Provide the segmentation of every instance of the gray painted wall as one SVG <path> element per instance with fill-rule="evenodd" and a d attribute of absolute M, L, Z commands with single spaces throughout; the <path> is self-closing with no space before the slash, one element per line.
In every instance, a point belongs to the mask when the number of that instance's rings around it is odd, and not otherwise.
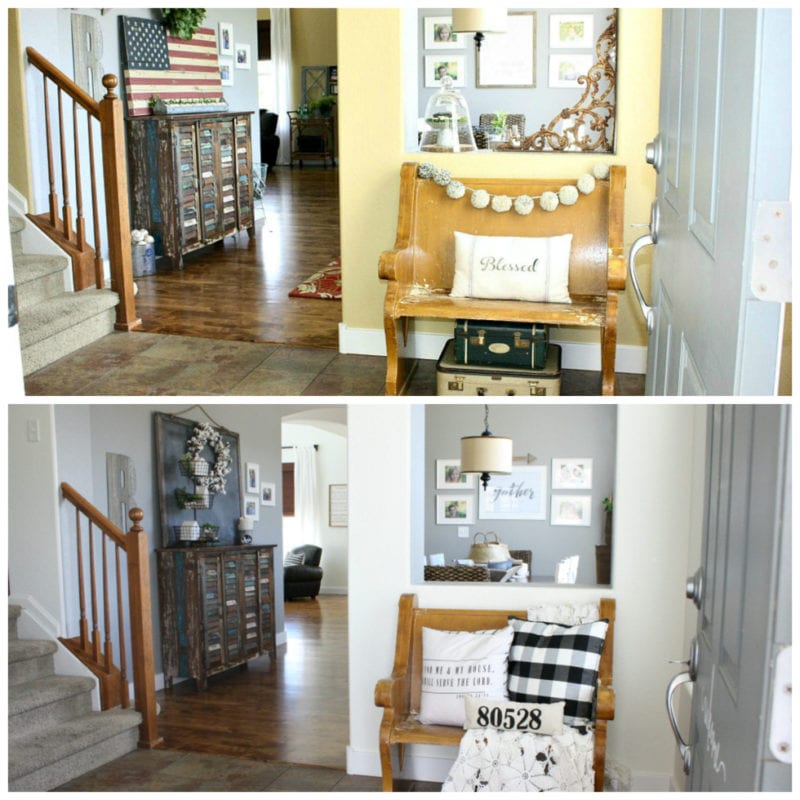
<path fill-rule="evenodd" d="M 418 116 L 423 118 L 428 100 L 438 90 L 425 87 L 425 56 L 435 55 L 445 57 L 449 54 L 465 57 L 465 86 L 458 89 L 464 96 L 468 104 L 472 124 L 477 125 L 480 114 L 502 110 L 508 113 L 522 113 L 526 115 L 526 132 L 528 136 L 543 125 L 547 125 L 563 108 L 572 106 L 581 96 L 582 89 L 548 88 L 549 53 L 554 52 L 573 52 L 569 50 L 550 50 L 549 37 L 550 15 L 568 13 L 594 15 L 594 41 L 608 27 L 606 19 L 613 9 L 530 9 L 514 8 L 509 11 L 536 11 L 536 75 L 534 88 L 476 88 L 475 47 L 470 34 L 461 34 L 466 41 L 463 49 L 443 50 L 425 49 L 424 34 L 424 17 L 451 16 L 451 8 L 418 9 L 417 43 L 418 47 Z M 574 52 L 594 54 L 594 49 L 581 48 Z"/>
<path fill-rule="evenodd" d="M 455 492 L 436 489 L 436 459 L 460 458 L 460 437 L 483 432 L 483 405 L 427 405 L 425 413 L 425 531 L 424 554 L 444 553 L 447 564 L 456 558 L 466 558 L 476 532 L 494 531 L 510 549 L 530 549 L 533 553 L 533 576 L 553 576 L 559 558 L 580 554 L 578 584 L 595 584 L 594 546 L 602 542 L 604 519 L 602 499 L 613 494 L 615 482 L 617 409 L 615 405 L 544 405 L 526 404 L 494 405 L 489 407 L 490 430 L 493 434 L 513 438 L 515 456 L 535 455 L 535 465 L 547 467 L 547 519 L 543 521 L 478 519 L 469 529 L 468 538 L 458 538 L 458 525 L 436 525 L 435 503 L 437 494 L 451 494 Z M 551 490 L 551 462 L 553 458 L 591 458 L 593 462 L 592 486 L 589 491 Z M 589 527 L 556 526 L 550 525 L 550 498 L 554 495 L 591 494 L 591 523 Z M 411 563 L 420 562 L 422 554 L 414 553 Z"/>
<path fill-rule="evenodd" d="M 137 476 L 136 504 L 144 511 L 143 526 L 149 535 L 152 611 L 156 672 L 161 673 L 160 617 L 154 548 L 161 546 L 156 475 L 153 412 L 160 411 L 199 421 L 209 419 L 196 408 L 186 412 L 186 405 L 131 405 L 98 404 L 89 406 L 57 405 L 55 409 L 58 480 L 69 482 L 103 512 L 107 511 L 106 452 L 128 455 L 134 460 Z M 239 434 L 240 461 L 259 463 L 261 480 L 281 485 L 281 419 L 286 407 L 274 405 L 209 405 L 205 408 L 218 424 Z M 284 615 L 282 598 L 282 495 L 278 489 L 276 506 L 261 506 L 253 537 L 255 544 L 275 544 L 276 584 L 276 631 L 284 630 Z M 65 540 L 63 547 L 65 598 L 68 626 L 77 626 L 77 571 L 73 549 Z M 63 502 L 61 508 L 62 531 L 73 531 L 75 518 Z M 68 635 L 78 634 L 70 628 Z"/>

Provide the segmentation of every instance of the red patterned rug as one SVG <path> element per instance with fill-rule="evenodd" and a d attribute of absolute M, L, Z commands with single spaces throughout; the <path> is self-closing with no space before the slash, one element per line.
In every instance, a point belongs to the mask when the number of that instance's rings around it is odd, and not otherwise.
<path fill-rule="evenodd" d="M 341 260 L 337 257 L 329 263 L 327 267 L 311 276 L 289 292 L 289 297 L 341 300 L 342 295 L 341 288 Z"/>

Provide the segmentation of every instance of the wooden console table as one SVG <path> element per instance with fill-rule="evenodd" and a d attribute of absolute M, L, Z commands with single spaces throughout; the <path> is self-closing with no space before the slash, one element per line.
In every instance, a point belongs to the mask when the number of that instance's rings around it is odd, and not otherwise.
<path fill-rule="evenodd" d="M 254 228 L 252 161 L 250 112 L 158 115 L 136 117 L 128 120 L 128 148 L 131 190 L 131 210 L 133 227 L 146 229 L 155 237 L 156 253 L 173 268 L 181 268 L 184 255 L 244 229 L 252 236 Z"/>
<path fill-rule="evenodd" d="M 174 676 L 195 678 L 198 689 L 205 689 L 209 676 L 240 665 L 263 654 L 269 654 L 274 663 L 276 656 L 274 601 L 274 545 L 199 546 L 156 549 L 160 605 L 163 666 L 165 685 L 170 689 Z"/>
<path fill-rule="evenodd" d="M 335 121 L 333 116 L 323 117 L 319 116 L 311 117 L 300 116 L 296 111 L 289 111 L 290 125 L 290 165 L 293 166 L 296 159 L 302 168 L 303 160 L 316 159 L 322 159 L 326 167 L 329 159 L 332 166 L 336 166 L 335 157 Z"/>

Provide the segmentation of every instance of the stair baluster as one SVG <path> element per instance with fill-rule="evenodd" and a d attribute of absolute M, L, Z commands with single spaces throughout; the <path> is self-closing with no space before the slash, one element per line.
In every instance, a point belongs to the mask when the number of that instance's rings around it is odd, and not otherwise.
<path fill-rule="evenodd" d="M 105 203 L 105 224 L 112 290 L 118 295 L 115 326 L 117 330 L 130 331 L 142 322 L 136 317 L 132 265 L 126 152 L 122 102 L 115 92 L 118 82 L 115 75 L 104 75 L 103 79 L 106 95 L 98 102 L 34 49 L 29 47 L 26 51 L 29 63 L 43 73 L 45 128 L 50 188 L 48 213 L 30 213 L 29 218 L 71 256 L 73 268 L 73 284 L 76 292 L 93 285 L 100 290 L 104 286 L 100 213 L 98 203 L 97 180 L 103 180 Z M 57 87 L 57 119 L 60 150 L 63 218 L 59 220 L 53 148 L 54 122 L 50 117 L 49 80 Z M 73 219 L 71 206 L 67 138 L 69 134 L 64 125 L 64 94 L 73 100 L 74 173 L 77 216 Z M 77 106 L 86 110 L 88 119 L 88 145 L 90 193 L 84 193 L 77 119 Z M 102 166 L 102 175 L 96 166 L 92 118 L 98 121 L 102 147 L 99 155 Z M 91 196 L 94 243 L 87 242 L 85 198 Z"/>
<path fill-rule="evenodd" d="M 80 637 L 61 639 L 62 643 L 96 675 L 99 681 L 102 708 L 130 707 L 126 644 L 126 619 L 130 630 L 133 686 L 136 711 L 141 712 L 140 746 L 151 748 L 163 743 L 157 732 L 155 689 L 155 678 L 151 618 L 149 566 L 149 545 L 146 533 L 140 524 L 144 513 L 139 509 L 132 509 L 128 515 L 133 524 L 128 533 L 124 532 L 66 483 L 61 483 L 62 497 L 75 507 L 78 562 L 78 589 L 81 614 Z M 110 578 L 107 547 L 114 545 L 116 597 L 109 587 Z M 104 638 L 101 642 L 97 579 L 95 571 L 102 568 L 102 605 Z M 88 637 L 84 581 L 89 583 L 93 635 Z M 88 549 L 82 546 L 82 516 L 88 520 Z M 115 663 L 112 640 L 117 633 L 120 664 Z M 116 632 L 112 626 L 112 604 L 116 600 Z M 126 577 L 128 586 L 127 605 L 123 597 L 122 584 Z M 102 553 L 96 552 L 96 546 L 102 548 Z"/>

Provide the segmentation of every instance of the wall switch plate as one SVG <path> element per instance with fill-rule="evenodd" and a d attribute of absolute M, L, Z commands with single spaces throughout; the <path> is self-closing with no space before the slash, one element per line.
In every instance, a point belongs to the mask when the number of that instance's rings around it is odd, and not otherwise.
<path fill-rule="evenodd" d="M 458 538 L 469 538 L 469 526 L 458 526 Z"/>
<path fill-rule="evenodd" d="M 32 443 L 36 443 L 40 441 L 40 435 L 39 420 L 31 418 L 27 420 L 26 427 L 26 437 L 28 442 Z"/>

